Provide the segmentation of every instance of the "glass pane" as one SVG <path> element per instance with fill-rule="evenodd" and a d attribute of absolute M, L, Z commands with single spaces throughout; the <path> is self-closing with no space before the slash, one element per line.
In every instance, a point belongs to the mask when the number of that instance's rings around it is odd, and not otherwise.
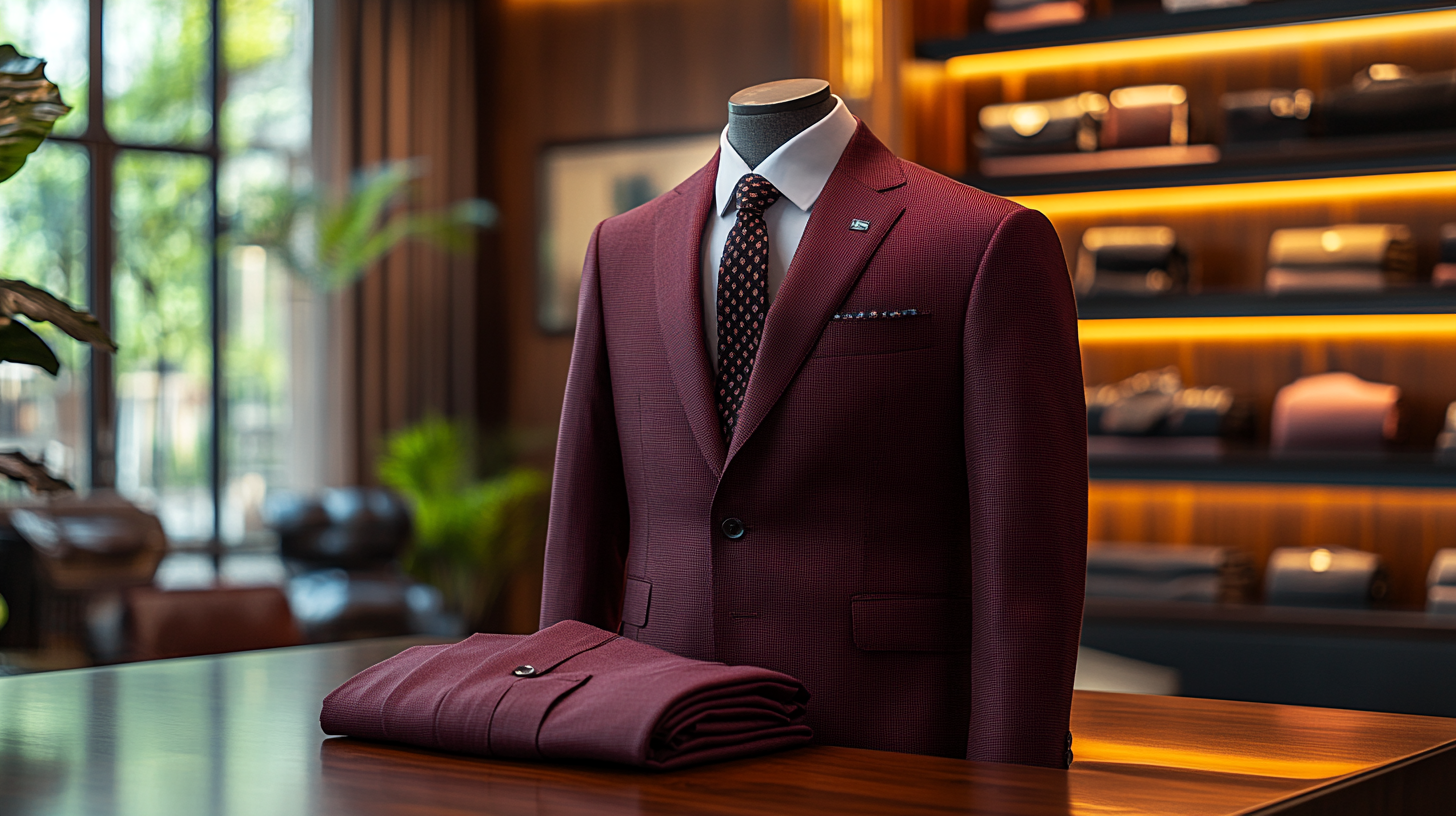
<path fill-rule="evenodd" d="M 57 135 L 78 135 L 86 129 L 87 118 L 88 54 L 89 13 L 87 0 L 5 0 L 0 5 L 0 43 L 11 43 L 23 54 L 47 60 L 46 76 L 61 89 L 63 101 L 74 109 L 56 123 L 53 133 Z"/>
<path fill-rule="evenodd" d="M 209 57 L 211 31 L 208 0 L 107 0 L 104 28 L 106 127 L 117 141 L 147 144 L 201 144 L 212 126 Z"/>
<path fill-rule="evenodd" d="M 226 151 L 239 151 L 250 148 L 266 148 L 282 151 L 293 157 L 307 157 L 311 135 L 311 110 L 312 0 L 222 0 L 224 43 L 223 55 L 227 78 L 227 92 L 222 114 L 222 143 Z"/>
<path fill-rule="evenodd" d="M 243 228 L 223 260 L 227 283 L 225 413 L 226 484 L 222 497 L 222 536 L 227 543 L 266 543 L 270 537 L 261 519 L 261 505 L 267 491 L 279 489 L 315 490 L 320 484 L 323 363 L 326 346 L 324 299 L 293 278 L 283 252 L 247 243 L 242 236 L 282 190 L 305 187 L 310 181 L 311 97 L 309 84 L 312 38 L 311 0 L 223 0 L 224 60 L 229 88 L 220 124 L 224 158 L 220 180 L 220 206 L 227 221 Z"/>
<path fill-rule="evenodd" d="M 117 487 L 140 504 L 155 508 L 173 540 L 209 538 L 213 530 L 213 503 L 209 484 L 211 413 L 211 348 L 209 326 L 209 274 L 212 249 L 211 164 L 205 157 L 128 150 L 120 155 L 116 168 L 113 213 L 117 236 L 117 261 L 114 270 L 115 325 L 120 349 L 117 361 Z"/>
<path fill-rule="evenodd" d="M 227 405 L 225 434 L 227 482 L 223 498 L 223 534 L 225 542 L 265 541 L 268 535 L 261 517 L 261 505 L 269 489 L 315 488 L 310 458 L 318 432 L 297 439 L 294 404 L 298 395 L 319 402 L 321 373 L 312 371 L 313 355 L 323 356 L 313 341 L 323 318 L 323 301 L 290 274 L 283 254 L 271 248 L 245 243 L 233 246 L 223 258 L 227 287 L 225 390 Z M 237 213 L 239 207 L 258 207 L 270 191 L 291 183 L 288 155 L 255 151 L 225 159 L 220 188 L 224 212 Z"/>
<path fill-rule="evenodd" d="M 4 266 L 0 276 L 28 281 L 84 309 L 86 298 L 88 158 L 83 148 L 52 142 L 41 145 L 18 174 L 0 186 L 0 247 L 4 247 Z M 39 368 L 11 363 L 0 364 L 0 450 L 22 450 L 33 458 L 41 458 L 53 473 L 81 487 L 89 476 L 87 377 L 90 347 L 73 340 L 48 323 L 32 323 L 32 327 L 55 352 L 63 367 L 55 379 Z M 0 496 L 10 497 L 21 490 L 0 479 Z"/>

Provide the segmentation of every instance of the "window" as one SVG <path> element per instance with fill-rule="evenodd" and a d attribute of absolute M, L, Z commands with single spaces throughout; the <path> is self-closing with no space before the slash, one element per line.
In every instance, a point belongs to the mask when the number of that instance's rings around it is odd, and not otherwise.
<path fill-rule="evenodd" d="M 158 513 L 173 541 L 239 543 L 261 529 L 257 511 L 266 489 L 287 485 L 311 446 L 294 444 L 292 416 L 312 342 L 293 333 L 307 328 L 310 297 L 262 247 L 230 246 L 225 225 L 242 209 L 271 189 L 310 181 L 312 0 L 6 0 L 0 11 L 0 40 L 49 61 L 47 72 L 73 108 L 22 172 L 0 187 L 0 241 L 5 275 L 30 280 L 104 316 L 121 349 L 114 358 L 96 354 L 42 326 L 66 367 L 58 379 L 24 366 L 0 365 L 0 449 L 23 449 L 78 486 L 115 489 Z"/>

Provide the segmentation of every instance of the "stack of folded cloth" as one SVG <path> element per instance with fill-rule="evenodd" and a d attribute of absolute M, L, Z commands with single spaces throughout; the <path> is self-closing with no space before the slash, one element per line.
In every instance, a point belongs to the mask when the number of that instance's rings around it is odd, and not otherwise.
<path fill-rule="evenodd" d="M 1114 90 L 1108 96 L 1109 106 L 1102 123 L 1100 135 L 1100 148 L 1115 149 L 1185 145 L 1189 142 L 1189 108 L 1186 87 L 1174 84 L 1160 84 L 1122 87 Z"/>
<path fill-rule="evenodd" d="M 1109 108 L 1108 99 L 1100 93 L 1086 92 L 1073 96 L 1044 100 L 988 105 L 980 109 L 978 116 L 980 131 L 974 139 L 982 155 L 989 156 L 1057 153 L 1094 151 L 1098 145 L 1100 120 Z"/>
<path fill-rule="evenodd" d="M 1385 597 L 1388 587 L 1383 565 L 1379 556 L 1373 553 L 1340 547 L 1322 548 L 1287 547 L 1273 550 L 1265 571 L 1265 602 L 1272 605 L 1356 608 L 1364 608 Z"/>
<path fill-rule="evenodd" d="M 1187 257 L 1173 229 L 1166 226 L 1121 226 L 1117 227 L 1091 227 L 1084 232 L 1074 275 L 1074 284 L 1078 296 L 1084 298 L 1102 295 L 1125 296 L 1151 296 L 1184 291 L 1188 288 L 1189 276 Z"/>
<path fill-rule="evenodd" d="M 1089 433 L 1131 436 L 1218 436 L 1223 429 L 1234 403 L 1232 392 L 1227 387 L 1184 388 L 1176 365 L 1165 368 L 1141 372 L 1114 384 L 1086 387 Z"/>
<path fill-rule="evenodd" d="M 1230 144 L 1289 139 L 1304 139 L 1311 135 L 1312 116 L 1315 110 L 1315 95 L 1308 89 L 1267 88 L 1248 91 L 1226 93 L 1219 98 L 1224 117 L 1224 142 Z"/>
<path fill-rule="evenodd" d="M 1240 552 L 1223 547 L 1128 544 L 1095 544 L 1088 551 L 1086 596 L 1125 599 L 1194 601 L 1205 602 L 1235 601 L 1244 599 L 1251 578 L 1249 560 Z"/>
<path fill-rule="evenodd" d="M 992 7 L 985 15 L 985 27 L 993 33 L 1004 33 L 1083 23 L 1086 17 L 1086 6 L 1082 0 L 992 0 Z"/>
<path fill-rule="evenodd" d="M 1380 63 L 1369 66 L 1356 75 L 1350 85 L 1325 93 L 1320 105 L 1323 130 L 1329 136 L 1356 136 L 1456 128 L 1456 71 L 1450 70 L 1432 73 L 1417 73 L 1408 66 Z"/>
<path fill-rule="evenodd" d="M 1265 279 L 1266 290 L 1274 294 L 1311 291 L 1380 291 L 1389 283 L 1407 282 L 1414 278 L 1416 254 L 1409 227 L 1399 224 L 1345 224 L 1318 228 L 1276 229 L 1270 240 L 1268 252 L 1269 269 Z"/>
<path fill-rule="evenodd" d="M 749 666 L 728 666 L 683 658 L 575 621 L 564 621 L 530 636 L 478 634 L 454 645 L 414 647 L 366 670 L 344 683 L 324 700 L 320 724 L 327 733 L 500 758 L 602 761 L 662 770 L 754 755 L 807 744 L 813 735 L 804 721 L 808 694 L 799 681 L 780 673 Z"/>
<path fill-rule="evenodd" d="M 1440 241 L 1439 260 L 1432 273 L 1432 284 L 1437 287 L 1456 287 L 1456 222 L 1442 224 L 1440 231 Z"/>
<path fill-rule="evenodd" d="M 1456 549 L 1448 548 L 1437 551 L 1428 574 L 1427 587 L 1427 611 L 1433 613 L 1456 614 Z"/>
<path fill-rule="evenodd" d="M 1456 402 L 1452 402 L 1448 406 L 1445 417 L 1444 429 L 1438 434 L 1436 441 L 1436 461 L 1446 464 L 1456 464 Z"/>
<path fill-rule="evenodd" d="M 1271 424 L 1271 448 L 1275 451 L 1310 450 L 1377 452 L 1399 436 L 1400 425 L 1399 401 L 1402 393 L 1398 386 L 1365 381 L 1348 372 L 1330 372 L 1301 378 L 1279 390 L 1274 401 Z"/>

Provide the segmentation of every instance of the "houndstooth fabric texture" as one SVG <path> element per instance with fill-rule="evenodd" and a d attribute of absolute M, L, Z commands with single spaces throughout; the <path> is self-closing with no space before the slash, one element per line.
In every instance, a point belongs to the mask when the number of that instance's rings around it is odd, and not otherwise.
<path fill-rule="evenodd" d="M 718 331 L 718 370 L 716 396 L 721 431 L 725 442 L 731 441 L 737 418 L 753 369 L 767 311 L 766 293 L 768 280 L 769 236 L 763 213 L 783 196 L 766 178 L 757 174 L 745 174 L 735 187 L 735 199 L 738 209 L 737 219 L 727 238 L 719 268 L 716 304 Z"/>

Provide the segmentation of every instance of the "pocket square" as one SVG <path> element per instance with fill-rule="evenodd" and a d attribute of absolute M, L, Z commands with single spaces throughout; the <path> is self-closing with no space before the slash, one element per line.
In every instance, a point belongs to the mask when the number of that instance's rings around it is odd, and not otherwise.
<path fill-rule="evenodd" d="M 838 312 L 833 315 L 832 320 L 858 320 L 881 319 L 895 319 L 913 317 L 922 314 L 918 309 L 854 311 Z"/>

